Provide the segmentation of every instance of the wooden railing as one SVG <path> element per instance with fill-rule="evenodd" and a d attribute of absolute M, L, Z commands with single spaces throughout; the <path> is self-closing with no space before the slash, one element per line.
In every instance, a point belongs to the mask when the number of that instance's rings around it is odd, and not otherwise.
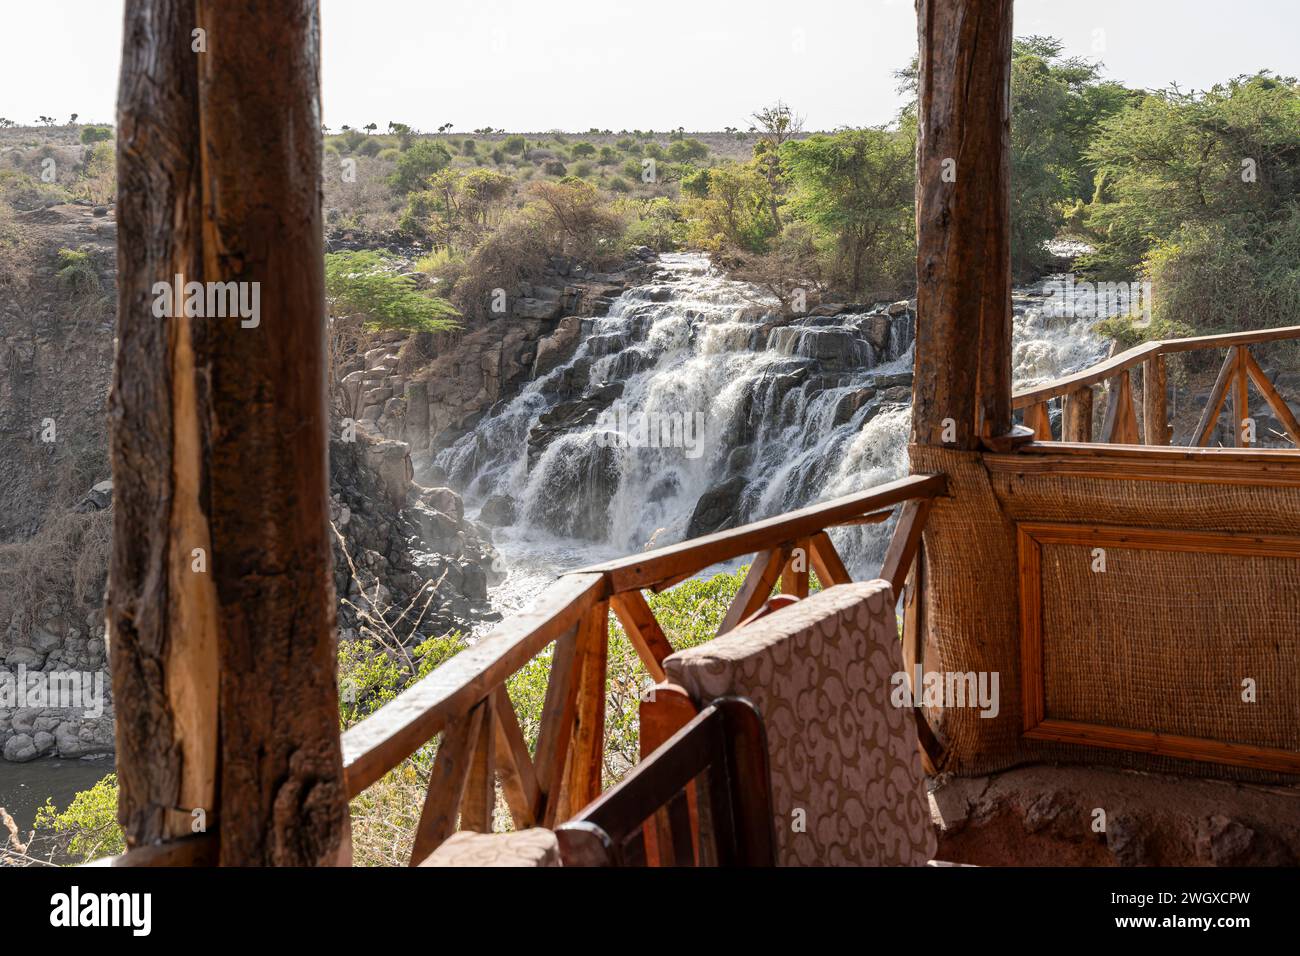
<path fill-rule="evenodd" d="M 1247 447 L 1256 443 L 1249 417 L 1248 383 L 1253 382 L 1287 432 L 1292 443 L 1300 447 L 1300 422 L 1249 352 L 1250 345 L 1300 338 L 1300 325 L 1261 331 L 1192 337 L 1144 343 L 1079 372 L 1014 394 L 1012 407 L 1023 411 L 1024 425 L 1033 431 L 1036 441 L 1053 441 L 1049 402 L 1062 399 L 1061 440 L 1065 442 L 1093 442 L 1093 386 L 1107 383 L 1108 405 L 1098 442 L 1166 446 L 1173 442 L 1167 407 L 1166 355 L 1200 350 L 1226 348 L 1227 355 L 1188 445 L 1195 447 L 1208 445 L 1230 392 L 1232 399 L 1234 446 Z M 1139 438 L 1139 428 L 1129 371 L 1142 364 L 1143 435 Z"/>
<path fill-rule="evenodd" d="M 457 828 L 491 831 L 497 775 L 515 827 L 555 826 L 601 794 L 608 617 L 613 610 L 653 679 L 664 679 L 663 659 L 673 651 L 641 591 L 662 592 L 714 565 L 752 554 L 753 562 L 717 633 L 724 633 L 759 610 L 779 581 L 783 592 L 806 597 L 811 569 L 826 587 L 852 580 L 825 530 L 831 527 L 882 522 L 903 505 L 879 574 L 901 595 L 933 498 L 947 490 L 944 476 L 915 475 L 869 490 L 712 535 L 561 575 L 527 611 L 506 621 L 480 641 L 451 659 L 342 736 L 348 798 L 356 796 L 438 734 L 442 733 L 414 841 L 412 863 L 422 860 Z M 554 641 L 555 646 L 535 750 L 531 755 L 504 682 Z"/>

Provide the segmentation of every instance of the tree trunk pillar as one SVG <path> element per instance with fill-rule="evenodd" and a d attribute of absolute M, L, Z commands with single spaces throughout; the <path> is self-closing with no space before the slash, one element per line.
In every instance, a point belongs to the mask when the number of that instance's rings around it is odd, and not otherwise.
<path fill-rule="evenodd" d="M 320 199 L 319 19 L 316 0 L 288 0 L 266 5 L 185 0 L 128 0 L 119 103 L 119 339 L 110 406 L 115 507 L 108 618 L 117 719 L 120 816 L 131 847 L 164 841 L 206 827 L 218 834 L 220 862 L 235 865 L 315 865 L 338 861 L 347 828 L 337 706 L 332 561 L 328 528 L 326 363 Z"/>
<path fill-rule="evenodd" d="M 1012 30 L 1012 0 L 917 0 L 919 45 L 917 184 L 918 293 L 912 441 L 922 444 L 969 450 L 1011 434 L 1010 147 L 1010 78 Z"/>

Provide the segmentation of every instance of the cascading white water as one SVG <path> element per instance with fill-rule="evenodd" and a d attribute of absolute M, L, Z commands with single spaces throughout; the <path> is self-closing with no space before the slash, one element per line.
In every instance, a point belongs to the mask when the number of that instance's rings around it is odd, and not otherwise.
<path fill-rule="evenodd" d="M 535 381 L 434 461 L 464 493 L 471 508 L 493 494 L 509 494 L 518 503 L 516 524 L 493 532 L 511 573 L 493 597 L 504 611 L 517 607 L 560 570 L 684 539 L 701 496 L 724 488 L 719 510 L 743 523 L 886 482 L 905 472 L 914 320 L 908 311 L 889 316 L 884 307 L 832 316 L 810 316 L 778 324 L 777 303 L 753 286 L 727 279 L 701 253 L 664 254 L 654 281 L 624 293 L 605 317 L 585 320 L 583 341 L 570 361 Z M 1014 357 L 1017 381 L 1062 375 L 1099 358 L 1103 347 L 1082 322 L 1068 321 L 1026 300 L 1017 300 Z M 836 542 L 855 573 L 878 565 L 889 526 L 836 530 Z M 530 465 L 529 432 L 558 418 L 565 424 L 542 450 L 536 441 Z M 645 440 L 666 430 L 667 443 Z"/>

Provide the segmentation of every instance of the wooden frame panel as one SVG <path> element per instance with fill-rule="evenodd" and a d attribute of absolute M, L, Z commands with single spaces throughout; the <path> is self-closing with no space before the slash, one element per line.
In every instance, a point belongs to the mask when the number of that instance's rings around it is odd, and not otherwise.
<path fill-rule="evenodd" d="M 1300 753 L 1277 748 L 1109 726 L 1102 724 L 1054 719 L 1047 716 L 1043 661 L 1041 546 L 1045 544 L 1075 545 L 1090 548 L 1101 547 L 1300 559 L 1300 538 L 1224 532 L 1201 532 L 1106 526 L 1024 523 L 1017 525 L 1021 635 L 1021 683 L 1024 736 L 1033 739 L 1101 747 L 1285 773 L 1300 773 Z"/>

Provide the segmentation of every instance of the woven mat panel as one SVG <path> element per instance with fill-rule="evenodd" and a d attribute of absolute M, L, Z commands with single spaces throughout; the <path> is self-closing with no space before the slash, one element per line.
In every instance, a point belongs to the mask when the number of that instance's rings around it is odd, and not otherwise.
<path fill-rule="evenodd" d="M 1090 548 L 1079 545 L 1047 543 L 1042 546 L 1043 662 L 1046 717 L 1300 751 L 1300 562 L 1290 558 L 1129 549 L 1107 547 L 1105 573 L 1093 572 Z M 1243 679 L 1255 681 L 1256 702 L 1242 701 Z"/>
<path fill-rule="evenodd" d="M 982 718 L 976 708 L 927 709 L 927 717 L 946 748 L 940 769 L 971 777 L 1034 761 L 1106 766 L 1269 784 L 1294 784 L 1298 776 L 1106 748 L 1024 739 L 1020 668 L 1019 580 L 1016 523 L 1049 522 L 1300 535 L 1300 489 L 1265 486 L 1216 485 L 989 472 L 980 453 L 913 445 L 908 449 L 913 473 L 946 473 L 950 495 L 935 502 L 924 534 L 927 569 L 924 669 L 928 672 L 999 672 L 1000 706 L 997 718 Z M 1255 650 L 1237 659 L 1241 668 L 1258 670 L 1293 702 L 1300 662 L 1292 639 L 1300 625 L 1287 632 L 1294 610 L 1261 613 L 1287 584 L 1291 570 L 1269 569 L 1270 582 L 1257 586 L 1248 578 L 1245 596 L 1223 597 L 1233 586 L 1213 557 L 1214 574 L 1178 583 L 1149 581 L 1149 588 L 1229 601 L 1239 610 L 1253 600 L 1252 611 L 1262 630 L 1242 630 L 1239 620 L 1217 634 L 1218 648 L 1235 657 L 1249 641 Z M 1117 726 L 1134 726 L 1161 707 L 1167 720 L 1177 710 L 1206 709 L 1208 698 L 1197 691 L 1195 706 L 1176 706 L 1170 696 L 1126 711 L 1106 701 Z M 1259 734 L 1264 726 L 1281 742 L 1283 715 L 1273 714 L 1236 715 L 1232 722 L 1200 724 L 1223 733 Z M 1103 634 L 1122 633 L 1120 613 L 1111 618 L 1100 604 L 1071 623 L 1076 649 L 1104 616 Z M 1166 645 L 1141 666 L 1161 668 L 1178 655 L 1187 629 L 1182 623 L 1163 632 Z M 1194 573 L 1175 559 L 1165 564 L 1165 573 Z M 1272 653 L 1258 649 L 1272 639 L 1277 646 Z M 1064 617 L 1049 626 L 1067 628 Z M 1176 718 L 1196 722 L 1194 713 Z M 1109 695 L 1123 701 L 1123 691 Z"/>

